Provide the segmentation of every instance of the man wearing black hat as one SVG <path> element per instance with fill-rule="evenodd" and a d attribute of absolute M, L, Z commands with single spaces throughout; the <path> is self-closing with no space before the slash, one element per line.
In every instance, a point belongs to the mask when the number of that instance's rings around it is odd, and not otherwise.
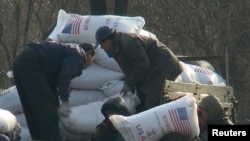
<path fill-rule="evenodd" d="M 120 115 L 127 116 L 131 115 L 129 111 L 123 98 L 121 97 L 115 97 L 107 100 L 103 105 L 101 109 L 101 111 L 105 118 L 102 122 L 96 126 L 95 132 L 92 137 L 91 141 L 124 141 L 123 137 L 122 136 L 119 132 L 113 125 L 111 121 L 109 119 L 110 116 L 115 115 Z"/>
<path fill-rule="evenodd" d="M 117 32 L 113 29 L 107 26 L 101 26 L 96 32 L 95 36 L 97 41 L 96 45 L 100 44 L 102 49 L 107 53 L 109 57 L 113 57 L 118 63 L 120 67 L 126 76 L 124 86 L 121 92 L 126 95 L 128 91 L 132 92 L 136 89 L 138 95 L 141 101 L 140 107 L 137 107 L 137 112 L 143 111 L 154 107 L 159 105 L 161 96 L 164 94 L 165 80 L 175 80 L 178 75 L 182 72 L 182 69 L 178 59 L 171 50 L 158 40 L 152 38 L 130 33 Z"/>

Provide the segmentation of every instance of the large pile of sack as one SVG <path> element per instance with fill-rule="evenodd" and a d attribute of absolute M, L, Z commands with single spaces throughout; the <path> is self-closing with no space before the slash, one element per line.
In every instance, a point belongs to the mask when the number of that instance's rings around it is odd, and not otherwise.
<path fill-rule="evenodd" d="M 76 141 L 89 140 L 90 135 L 94 132 L 96 125 L 100 123 L 104 118 L 100 110 L 104 102 L 111 97 L 121 96 L 119 93 L 123 86 L 123 79 L 125 76 L 118 65 L 113 58 L 109 58 L 99 45 L 96 49 L 96 57 L 94 63 L 82 72 L 82 75 L 72 80 L 71 84 L 72 90 L 70 96 L 69 102 L 73 112 L 69 118 L 61 120 L 60 126 L 63 138 Z M 60 10 L 58 15 L 57 24 L 53 31 L 48 38 L 52 40 L 60 42 L 74 46 L 80 43 L 95 43 L 95 33 L 98 28 L 105 25 L 112 27 L 118 31 L 134 33 L 155 38 L 157 39 L 156 35 L 148 31 L 143 29 L 145 22 L 144 18 L 139 16 L 133 17 L 109 15 L 98 16 L 90 15 L 82 15 L 67 13 L 63 10 Z M 196 83 L 216 85 L 225 85 L 225 80 L 220 75 L 209 69 L 181 62 L 183 66 L 184 70 L 176 80 L 176 82 Z M 9 111 L 15 115 L 23 130 L 22 135 L 25 140 L 26 141 L 30 138 L 25 118 L 15 85 L 3 91 L 0 95 L 0 109 L 4 109 Z M 136 94 L 130 95 L 124 98 L 129 109 L 132 114 L 136 113 L 135 108 L 140 102 Z M 117 121 L 117 118 L 113 119 Z"/>

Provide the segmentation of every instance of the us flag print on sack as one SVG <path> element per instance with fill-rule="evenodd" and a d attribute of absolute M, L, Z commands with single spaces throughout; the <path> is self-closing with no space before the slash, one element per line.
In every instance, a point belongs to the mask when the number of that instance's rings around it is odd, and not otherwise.
<path fill-rule="evenodd" d="M 68 19 L 64 28 L 62 31 L 62 33 L 76 34 L 80 34 L 80 28 L 81 22 L 83 18 L 80 16 L 76 14 L 74 14 L 70 15 L 70 18 Z"/>
<path fill-rule="evenodd" d="M 157 141 L 164 137 L 167 134 L 173 132 L 183 135 L 186 139 L 190 141 L 199 136 L 199 126 L 197 112 L 197 108 L 196 99 L 191 95 L 186 95 L 174 101 L 167 103 L 161 105 L 150 109 L 140 113 L 129 116 L 113 115 L 110 118 L 110 119 L 114 126 L 122 135 L 125 141 Z"/>
<path fill-rule="evenodd" d="M 189 121 L 188 118 L 187 112 L 185 107 L 181 107 L 181 108 L 172 109 L 168 111 L 174 127 L 178 133 L 181 133 L 185 135 L 189 135 L 192 131 L 191 130 L 191 126 Z"/>
<path fill-rule="evenodd" d="M 213 75 L 214 72 L 213 71 L 206 68 L 205 68 L 198 66 L 194 69 L 195 72 L 205 74 L 209 76 Z"/>

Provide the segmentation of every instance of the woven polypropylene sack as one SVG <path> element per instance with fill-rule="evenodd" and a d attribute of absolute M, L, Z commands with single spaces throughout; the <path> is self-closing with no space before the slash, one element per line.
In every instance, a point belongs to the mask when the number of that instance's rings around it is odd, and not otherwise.
<path fill-rule="evenodd" d="M 95 37 L 95 33 L 99 27 L 104 26 L 108 26 L 118 31 L 134 33 L 139 33 L 145 24 L 145 21 L 143 17 L 139 16 L 131 17 L 127 16 L 109 15 L 81 15 L 73 13 L 66 13 L 62 8 L 59 12 L 57 20 L 57 25 L 49 36 L 48 38 L 49 38 L 56 41 L 65 42 L 91 43 L 95 43 L 96 42 Z"/>

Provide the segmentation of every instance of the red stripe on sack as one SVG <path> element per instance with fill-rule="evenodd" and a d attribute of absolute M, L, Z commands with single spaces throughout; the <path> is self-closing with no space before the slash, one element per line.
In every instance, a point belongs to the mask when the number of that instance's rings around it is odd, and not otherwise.
<path fill-rule="evenodd" d="M 75 20 L 72 25 L 72 29 L 71 33 L 74 34 L 78 34 L 79 32 L 79 28 L 80 24 L 79 23 L 79 19 L 82 17 L 77 16 Z"/>
<path fill-rule="evenodd" d="M 177 132 L 180 133 L 184 134 L 185 135 L 189 135 L 189 134 L 191 131 L 191 126 L 189 122 L 189 120 L 180 120 L 179 116 L 175 109 L 171 109 L 173 110 L 169 110 L 170 117 Z"/>
<path fill-rule="evenodd" d="M 172 110 L 170 110 L 170 115 L 173 122 L 173 124 L 177 132 L 181 132 L 182 131 L 181 127 L 178 122 L 178 118 L 176 117 L 176 113 L 174 109 Z"/>
<path fill-rule="evenodd" d="M 208 69 L 204 68 L 197 66 L 199 67 L 196 67 L 194 71 L 200 73 L 205 74 L 211 76 L 213 73 L 214 72 Z"/>

